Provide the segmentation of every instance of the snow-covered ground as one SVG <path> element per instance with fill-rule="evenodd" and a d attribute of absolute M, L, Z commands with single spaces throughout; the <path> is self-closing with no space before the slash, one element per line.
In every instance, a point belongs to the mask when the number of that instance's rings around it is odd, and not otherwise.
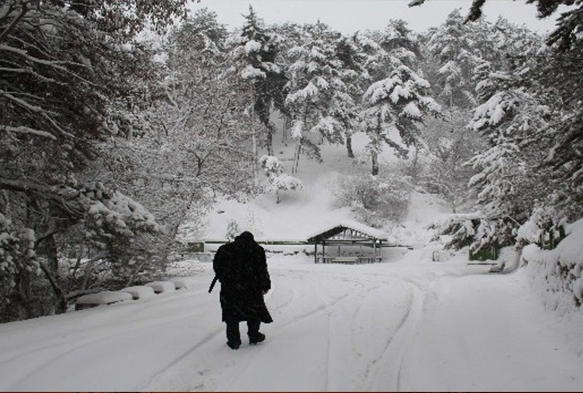
<path fill-rule="evenodd" d="M 256 346 L 243 345 L 237 352 L 225 346 L 224 326 L 221 322 L 217 290 L 208 295 L 207 289 L 213 275 L 211 263 L 189 262 L 200 264 L 202 273 L 185 279 L 188 288 L 143 299 L 37 319 L 0 325 L 0 391 L 121 391 L 125 390 L 204 391 L 286 391 L 395 390 L 415 391 L 535 390 L 576 391 L 583 387 L 583 360 L 575 355 L 556 324 L 549 324 L 548 315 L 531 289 L 523 271 L 505 275 L 486 274 L 487 267 L 468 266 L 460 256 L 445 262 L 432 262 L 427 250 L 416 250 L 389 262 L 367 265 L 314 265 L 310 257 L 273 255 L 268 260 L 274 287 L 265 300 L 276 322 L 261 327 L 268 340 Z"/>
<path fill-rule="evenodd" d="M 243 345 L 237 352 L 227 348 L 218 297 L 218 286 L 212 294 L 206 293 L 213 276 L 211 262 L 184 261 L 180 264 L 193 274 L 180 280 L 187 287 L 120 303 L 31 320 L 0 324 L 0 391 L 262 391 L 471 391 L 484 390 L 581 391 L 583 387 L 583 359 L 573 343 L 580 319 L 564 320 L 544 309 L 540 295 L 532 289 L 527 270 L 521 269 L 509 274 L 490 274 L 488 266 L 468 265 L 465 253 L 440 252 L 439 263 L 432 260 L 438 244 L 429 245 L 428 224 L 448 210 L 432 196 L 414 193 L 411 213 L 403 224 L 389 229 L 400 243 L 414 245 L 414 251 L 403 248 L 384 249 L 385 262 L 366 265 L 313 264 L 313 257 L 303 254 L 270 253 L 268 262 L 273 285 L 265 300 L 275 322 L 261 327 L 268 340 L 256 346 Z M 224 239 L 230 219 L 242 229 L 252 230 L 258 238 L 299 240 L 340 221 L 353 218 L 348 209 L 334 209 L 331 205 L 330 183 L 333 177 L 361 164 L 344 159 L 342 149 L 325 149 L 325 166 L 303 159 L 298 176 L 306 186 L 303 192 L 284 193 L 281 204 L 276 204 L 274 195 L 264 195 L 245 205 L 224 200 L 209 217 L 206 238 Z M 286 165 L 291 149 L 280 145 L 275 150 Z M 363 141 L 355 136 L 355 152 L 362 155 Z M 513 259 L 507 252 L 502 257 Z"/>

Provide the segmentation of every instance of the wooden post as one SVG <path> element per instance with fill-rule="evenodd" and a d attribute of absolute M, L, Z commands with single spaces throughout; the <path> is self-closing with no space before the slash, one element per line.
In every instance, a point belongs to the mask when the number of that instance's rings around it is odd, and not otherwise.
<path fill-rule="evenodd" d="M 322 248 L 323 252 L 323 260 L 324 264 L 326 262 L 325 257 L 326 256 L 325 253 L 325 240 L 323 240 Z"/>
<path fill-rule="evenodd" d="M 379 260 L 382 261 L 382 240 L 379 240 Z"/>
<path fill-rule="evenodd" d="M 314 245 L 315 246 L 314 250 L 315 260 L 315 264 L 319 263 L 317 261 L 317 243 L 318 243 L 316 239 Z"/>

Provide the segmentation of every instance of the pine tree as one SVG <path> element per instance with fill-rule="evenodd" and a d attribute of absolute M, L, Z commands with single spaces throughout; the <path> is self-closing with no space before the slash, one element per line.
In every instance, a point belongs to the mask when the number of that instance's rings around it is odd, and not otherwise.
<path fill-rule="evenodd" d="M 463 23 L 463 17 L 458 9 L 449 14 L 446 20 L 442 25 L 430 32 L 426 43 L 427 53 L 427 61 L 433 69 L 431 75 L 433 82 L 433 88 L 440 103 L 446 107 L 454 107 L 469 109 L 475 106 L 476 102 L 475 91 L 472 78 L 475 69 L 483 60 L 492 61 L 496 56 L 496 51 L 493 45 L 493 34 L 489 24 L 482 21 L 469 25 Z"/>
<path fill-rule="evenodd" d="M 372 78 L 369 72 L 375 70 L 378 66 L 376 56 L 383 50 L 378 44 L 361 33 L 358 32 L 349 37 L 342 36 L 336 45 L 336 57 L 341 61 L 341 78 L 347 89 L 337 91 L 331 103 L 333 117 L 337 119 L 344 135 L 348 158 L 354 158 L 352 147 L 352 135 L 359 130 L 362 119 L 360 115 L 360 100 Z"/>
<path fill-rule="evenodd" d="M 334 116 L 334 105 L 344 98 L 351 99 L 347 94 L 347 88 L 342 78 L 343 74 L 342 63 L 336 55 L 335 41 L 340 37 L 339 33 L 331 31 L 328 26 L 322 23 L 304 26 L 303 31 L 304 36 L 299 45 L 289 49 L 288 54 L 293 61 L 288 68 L 289 81 L 286 86 L 288 93 L 285 101 L 286 105 L 286 112 L 292 120 L 292 136 L 297 142 L 295 158 L 292 173 L 296 172 L 302 148 L 308 149 L 307 153 L 317 159 L 321 159 L 318 146 L 311 142 L 306 136 L 310 134 L 316 134 L 332 143 L 341 143 L 343 139 L 343 125 L 339 120 L 340 116 Z"/>
<path fill-rule="evenodd" d="M 417 125 L 426 114 L 435 115 L 440 112 L 440 106 L 431 98 L 425 95 L 430 86 L 428 82 L 419 76 L 408 67 L 401 65 L 385 79 L 374 83 L 368 88 L 363 97 L 363 110 L 362 115 L 365 122 L 365 129 L 370 141 L 368 146 L 372 159 L 372 175 L 378 175 L 378 157 L 384 142 L 394 149 L 400 157 L 405 157 L 408 151 L 407 147 L 414 145 L 418 142 L 419 132 Z M 393 131 L 398 131 L 398 140 L 394 134 Z"/>
<path fill-rule="evenodd" d="M 253 8 L 249 5 L 249 14 L 244 16 L 245 22 L 240 32 L 236 33 L 228 42 L 232 47 L 232 53 L 240 78 L 250 83 L 253 97 L 253 112 L 265 128 L 265 143 L 269 155 L 273 155 L 273 142 L 274 126 L 270 120 L 270 114 L 275 109 L 282 110 L 284 97 L 284 87 L 287 81 L 282 68 L 278 63 L 279 50 L 277 37 L 266 29 L 263 22 L 256 14 Z"/>
<path fill-rule="evenodd" d="M 540 146 L 546 145 L 549 136 L 554 133 L 552 123 L 548 122 L 551 109 L 547 104 L 546 99 L 537 92 L 536 75 L 530 71 L 537 60 L 536 56 L 540 43 L 536 36 L 524 36 L 521 45 L 528 51 L 516 57 L 509 53 L 503 68 L 493 69 L 491 64 L 484 62 L 478 69 L 476 76 L 481 79 L 477 84 L 478 96 L 482 103 L 475 111 L 470 126 L 484 136 L 488 144 L 488 148 L 470 160 L 470 164 L 481 171 L 470 180 L 470 185 L 478 187 L 480 206 L 488 217 L 510 217 L 519 222 L 524 222 L 534 208 L 537 201 L 545 199 L 544 195 L 550 193 L 548 181 L 538 185 L 540 176 L 544 174 L 544 170 L 536 169 L 543 160 L 546 153 Z"/>

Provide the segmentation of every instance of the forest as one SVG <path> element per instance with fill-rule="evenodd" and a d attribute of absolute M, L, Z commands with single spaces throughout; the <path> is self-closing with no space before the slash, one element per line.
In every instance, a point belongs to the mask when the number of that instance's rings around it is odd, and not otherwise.
<path fill-rule="evenodd" d="M 543 18 L 555 13 L 559 4 L 570 5 L 551 34 L 545 37 L 501 18 L 494 23 L 483 20 L 480 10 L 485 0 L 474 0 L 469 16 L 454 10 L 440 26 L 421 33 L 412 32 L 404 21 L 388 19 L 386 28 L 343 35 L 323 23 L 266 25 L 251 6 L 238 27 L 229 30 L 207 9 L 187 13 L 187 0 L 47 0 L 4 0 L 0 6 L 0 323 L 65 312 L 77 297 L 105 289 L 115 289 L 158 276 L 181 248 L 180 233 L 185 225 L 195 225 L 212 207 L 217 198 L 225 196 L 244 200 L 264 191 L 257 179 L 264 172 L 275 190 L 292 190 L 302 185 L 294 176 L 303 159 L 321 160 L 320 145 L 338 144 L 352 160 L 352 135 L 365 133 L 372 189 L 382 176 L 406 177 L 415 188 L 442 196 L 456 213 L 472 213 L 452 220 L 441 230 L 453 237 L 448 247 L 470 246 L 475 252 L 493 245 L 522 247 L 529 243 L 516 235 L 525 222 L 550 232 L 583 217 L 583 80 L 581 76 L 583 0 L 528 0 Z M 283 125 L 283 139 L 296 148 L 290 175 L 282 172 L 272 150 L 277 121 Z M 403 160 L 397 171 L 378 164 L 378 153 L 388 146 Z M 362 208 L 383 209 L 383 203 Z"/>

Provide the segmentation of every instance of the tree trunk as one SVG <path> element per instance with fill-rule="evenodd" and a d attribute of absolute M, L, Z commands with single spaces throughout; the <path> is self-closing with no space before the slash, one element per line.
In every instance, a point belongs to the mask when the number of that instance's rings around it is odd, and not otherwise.
<path fill-rule="evenodd" d="M 378 158 L 378 154 L 377 152 L 373 152 L 371 155 L 372 165 L 372 170 L 371 174 L 374 176 L 378 175 L 379 171 Z"/>
<path fill-rule="evenodd" d="M 419 163 L 419 151 L 417 145 L 414 146 L 415 152 L 413 157 L 411 175 L 412 173 L 413 184 L 416 185 L 418 184 L 419 170 L 420 172 Z"/>
<path fill-rule="evenodd" d="M 346 143 L 347 153 L 349 158 L 354 158 L 354 155 L 352 147 L 352 139 L 351 135 L 346 134 L 346 140 L 345 145 Z"/>
<path fill-rule="evenodd" d="M 259 182 L 258 173 L 258 159 L 257 154 L 258 156 L 257 139 L 255 134 L 254 132 L 252 136 L 253 154 L 253 164 L 254 182 L 255 186 L 258 186 Z"/>
<path fill-rule="evenodd" d="M 59 268 L 58 253 L 53 233 L 44 240 L 48 262 L 48 268 L 42 268 L 42 269 L 50 283 L 56 297 L 57 301 L 55 312 L 57 314 L 65 313 L 67 309 L 67 303 L 66 294 L 62 287 L 59 277 L 58 268 Z"/>
<path fill-rule="evenodd" d="M 269 156 L 274 156 L 273 143 L 273 136 L 274 132 L 272 124 L 267 127 L 266 140 L 267 152 Z"/>
<path fill-rule="evenodd" d="M 284 118 L 282 134 L 282 144 L 283 142 L 286 147 L 287 145 L 288 133 L 290 126 L 290 122 L 291 124 L 289 117 L 285 116 Z"/>
<path fill-rule="evenodd" d="M 301 153 L 301 137 L 298 141 L 295 151 L 294 155 L 294 159 L 292 167 L 292 174 L 297 174 L 298 171 L 299 161 Z"/>

